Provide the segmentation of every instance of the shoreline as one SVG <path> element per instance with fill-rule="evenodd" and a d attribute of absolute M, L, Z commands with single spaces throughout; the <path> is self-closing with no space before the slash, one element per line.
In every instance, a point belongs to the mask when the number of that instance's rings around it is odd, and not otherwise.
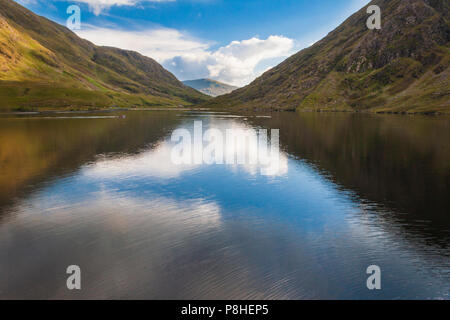
<path fill-rule="evenodd" d="M 210 111 L 210 109 L 204 108 L 191 108 L 193 107 L 185 108 L 166 108 L 163 107 L 159 108 L 127 108 L 105 109 L 83 110 L 46 110 L 38 111 L 40 110 L 34 111 L 6 111 L 4 112 L 0 111 L 0 115 L 33 115 L 54 114 L 81 114 L 104 113 L 108 113 L 126 111 L 179 111 L 177 112 L 184 111 Z"/>
<path fill-rule="evenodd" d="M 59 110 L 15 111 L 0 111 L 0 116 L 9 115 L 37 115 L 72 114 L 82 114 L 105 113 L 137 111 L 175 111 L 179 112 L 186 111 L 197 111 L 229 113 L 256 114 L 269 114 L 285 112 L 302 113 L 338 113 L 361 114 L 384 115 L 393 115 L 412 116 L 416 115 L 425 116 L 450 116 L 450 112 L 447 113 L 443 112 L 418 112 L 396 111 L 378 111 L 356 110 L 306 110 L 284 109 L 271 109 L 267 110 L 263 109 L 252 110 L 235 108 L 227 109 L 219 108 L 221 109 L 200 107 L 188 107 L 184 108 L 176 107 L 172 108 L 168 107 L 159 107 L 157 108 L 124 108 L 80 110 Z"/>

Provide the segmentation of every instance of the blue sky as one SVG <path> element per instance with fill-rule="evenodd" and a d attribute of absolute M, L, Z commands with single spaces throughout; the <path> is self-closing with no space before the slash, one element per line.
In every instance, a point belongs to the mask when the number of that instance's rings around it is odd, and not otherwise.
<path fill-rule="evenodd" d="M 81 17 L 82 29 L 74 31 L 79 35 L 99 45 L 108 45 L 136 51 L 155 59 L 182 80 L 207 77 L 241 86 L 249 83 L 263 72 L 281 62 L 287 57 L 321 39 L 354 12 L 366 5 L 369 0 L 182 0 L 81 0 L 77 1 L 63 0 L 15 0 L 35 12 L 64 25 L 69 16 L 66 12 L 68 6 L 75 4 L 81 8 Z"/>

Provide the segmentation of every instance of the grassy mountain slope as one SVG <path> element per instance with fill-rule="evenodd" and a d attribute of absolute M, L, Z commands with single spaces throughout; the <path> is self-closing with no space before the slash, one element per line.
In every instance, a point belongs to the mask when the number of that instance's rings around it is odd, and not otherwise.
<path fill-rule="evenodd" d="M 268 71 L 249 85 L 230 94 L 215 99 L 205 105 L 213 107 L 231 107 L 243 109 L 283 109 L 336 111 L 340 110 L 355 111 L 367 110 L 378 112 L 450 112 L 450 86 L 449 82 L 450 32 L 449 14 L 450 2 L 446 0 L 378 0 L 370 2 L 380 6 L 382 14 L 382 30 L 369 30 L 365 24 L 369 16 L 366 12 L 366 7 L 357 12 L 319 42 L 289 58 L 276 67 Z"/>
<path fill-rule="evenodd" d="M 11 0 L 0 0 L 0 110 L 27 110 L 37 108 L 67 108 L 72 109 L 114 107 L 140 107 L 186 105 L 202 102 L 206 100 L 206 96 L 184 85 L 155 61 L 135 52 L 106 47 L 100 47 L 80 38 L 68 29 L 45 18 L 38 16 Z"/>
<path fill-rule="evenodd" d="M 226 94 L 230 93 L 239 87 L 232 86 L 215 80 L 207 79 L 199 79 L 195 80 L 182 81 L 184 84 L 197 90 L 207 95 L 215 97 Z"/>

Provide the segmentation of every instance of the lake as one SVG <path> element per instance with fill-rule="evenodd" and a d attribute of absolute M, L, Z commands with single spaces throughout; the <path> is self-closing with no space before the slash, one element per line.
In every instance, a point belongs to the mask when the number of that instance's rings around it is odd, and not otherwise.
<path fill-rule="evenodd" d="M 129 111 L 124 112 L 36 115 L 5 115 L 0 118 L 0 299 L 21 299 L 450 299 L 450 117 L 322 113 L 275 113 L 262 116 L 193 111 Z M 280 129 L 280 168 L 275 172 L 263 175 L 257 165 L 196 164 L 176 165 L 171 162 L 172 132 L 180 128 L 192 129 L 195 121 L 202 121 L 204 128 Z M 81 267 L 82 290 L 69 291 L 66 286 L 66 269 L 70 264 Z M 372 265 L 379 266 L 381 271 L 381 290 L 368 290 L 366 269 Z"/>

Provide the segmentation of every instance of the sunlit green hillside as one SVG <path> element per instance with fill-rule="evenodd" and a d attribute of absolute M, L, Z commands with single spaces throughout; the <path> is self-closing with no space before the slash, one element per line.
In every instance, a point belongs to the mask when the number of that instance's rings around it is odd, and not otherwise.
<path fill-rule="evenodd" d="M 1 0 L 0 5 L 0 110 L 23 110 L 64 108 L 73 109 L 81 109 L 115 107 L 143 107 L 188 105 L 205 101 L 208 97 L 184 85 L 154 60 L 134 52 L 106 47 L 99 47 L 81 38 L 66 28 L 33 13 L 11 0 Z"/>

